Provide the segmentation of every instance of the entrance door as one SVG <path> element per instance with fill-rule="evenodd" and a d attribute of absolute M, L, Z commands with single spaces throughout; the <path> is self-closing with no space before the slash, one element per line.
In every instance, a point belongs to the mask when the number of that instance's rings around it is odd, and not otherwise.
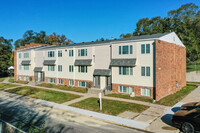
<path fill-rule="evenodd" d="M 100 76 L 94 76 L 94 80 L 93 78 L 94 81 L 93 81 L 95 89 L 96 88 L 100 88 Z"/>

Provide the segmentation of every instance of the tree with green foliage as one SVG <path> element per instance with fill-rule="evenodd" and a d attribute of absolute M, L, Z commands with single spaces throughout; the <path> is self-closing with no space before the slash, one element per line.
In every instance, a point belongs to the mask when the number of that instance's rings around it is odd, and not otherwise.
<path fill-rule="evenodd" d="M 130 37 L 134 35 L 142 35 L 160 33 L 168 32 L 173 31 L 177 34 L 187 49 L 187 57 L 189 61 L 194 61 L 199 59 L 200 57 L 200 14 L 199 7 L 193 3 L 189 3 L 189 4 L 182 5 L 181 7 L 176 10 L 172 10 L 168 12 L 167 16 L 164 18 L 159 17 L 159 16 L 151 18 L 152 19 L 147 18 L 143 18 L 138 21 L 136 25 L 137 26 L 134 32 L 133 33 L 123 34 L 119 36 L 122 38 L 126 38 Z"/>
<path fill-rule="evenodd" d="M 0 66 L 0 77 L 3 77 L 8 75 L 8 68 L 9 68 L 11 64 L 10 63 L 10 58 L 12 54 L 12 46 L 11 42 L 14 40 L 10 39 L 6 39 L 2 37 L 0 37 L 0 54 L 1 52 L 0 57 L 0 63 L 1 61 Z"/>
<path fill-rule="evenodd" d="M 47 36 L 45 31 L 41 31 L 38 33 L 33 31 L 33 30 L 29 30 L 25 32 L 22 39 L 20 39 L 16 40 L 14 44 L 16 48 L 20 46 L 24 46 L 25 44 L 36 43 L 48 44 L 53 45 L 59 45 L 64 44 L 66 45 L 70 43 L 71 42 L 72 42 L 71 40 L 67 39 L 65 35 L 59 35 L 54 32 L 54 33 L 48 36 Z"/>

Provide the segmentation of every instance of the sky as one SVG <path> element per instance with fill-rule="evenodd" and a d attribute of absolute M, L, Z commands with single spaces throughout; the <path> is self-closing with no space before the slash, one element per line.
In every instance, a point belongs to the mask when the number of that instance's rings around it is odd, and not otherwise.
<path fill-rule="evenodd" d="M 47 35 L 52 34 L 54 31 L 58 34 L 64 34 L 68 38 L 77 43 L 82 42 L 94 41 L 101 38 L 111 39 L 111 37 L 118 38 L 123 33 L 130 33 L 134 32 L 137 23 L 139 19 L 147 17 L 150 18 L 157 16 L 165 17 L 170 10 L 178 9 L 181 5 L 192 2 L 200 7 L 200 0 L 0 0 L 0 35 L 7 39 L 12 39 L 15 41 L 23 36 L 24 32 L 28 30 L 33 30 L 36 32 L 45 31 Z"/>

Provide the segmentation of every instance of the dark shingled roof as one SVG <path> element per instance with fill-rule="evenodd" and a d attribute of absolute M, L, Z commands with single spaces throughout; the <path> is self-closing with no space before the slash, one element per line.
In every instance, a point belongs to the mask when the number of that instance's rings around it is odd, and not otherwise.
<path fill-rule="evenodd" d="M 43 65 L 55 65 L 55 61 L 57 60 L 44 60 Z"/>
<path fill-rule="evenodd" d="M 29 65 L 31 61 L 29 60 L 25 60 L 27 61 L 22 61 L 21 64 L 24 65 Z"/>
<path fill-rule="evenodd" d="M 133 58 L 131 59 L 112 59 L 110 65 L 113 66 L 135 66 L 136 60 L 137 59 Z"/>
<path fill-rule="evenodd" d="M 65 47 L 74 46 L 79 46 L 90 45 L 101 44 L 112 43 L 110 42 L 114 43 L 119 41 L 123 41 L 136 40 L 151 39 L 157 39 L 161 37 L 170 33 L 172 32 L 167 32 L 165 33 L 160 33 L 148 35 L 145 35 L 133 36 L 129 38 L 124 38 L 113 40 L 97 41 L 87 42 L 77 43 L 66 45 L 54 45 L 50 46 L 46 47 L 48 46 L 39 49 L 39 50 L 42 49 L 52 49 Z"/>
<path fill-rule="evenodd" d="M 36 72 L 41 72 L 43 68 L 41 67 L 35 67 L 34 70 Z"/>
<path fill-rule="evenodd" d="M 74 65 L 77 66 L 85 65 L 86 66 L 90 66 L 92 61 L 92 59 L 81 59 L 79 60 L 75 60 L 75 61 Z"/>
<path fill-rule="evenodd" d="M 111 70 L 109 69 L 95 69 L 93 75 L 107 76 L 110 76 L 111 74 Z"/>

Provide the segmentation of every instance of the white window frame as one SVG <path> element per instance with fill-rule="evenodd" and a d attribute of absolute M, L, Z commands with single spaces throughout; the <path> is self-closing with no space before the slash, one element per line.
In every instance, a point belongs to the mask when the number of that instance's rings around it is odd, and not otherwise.
<path fill-rule="evenodd" d="M 87 56 L 87 49 L 78 49 L 78 56 Z M 82 53 L 83 50 L 83 55 Z"/>
<path fill-rule="evenodd" d="M 22 68 L 22 65 L 19 65 L 19 70 L 23 69 Z"/>
<path fill-rule="evenodd" d="M 63 84 L 63 80 L 62 79 L 58 79 L 59 83 L 57 84 Z"/>
<path fill-rule="evenodd" d="M 131 75 L 132 77 L 133 73 L 133 67 L 131 67 L 119 66 L 119 75 Z M 125 74 L 123 70 L 125 69 L 128 69 L 128 73 L 125 72 Z"/>
<path fill-rule="evenodd" d="M 21 58 L 21 53 L 19 53 L 19 58 Z"/>
<path fill-rule="evenodd" d="M 22 80 L 22 78 L 23 77 L 19 76 L 19 80 Z"/>
<path fill-rule="evenodd" d="M 119 55 L 126 55 L 133 54 L 133 45 L 121 45 L 117 48 L 119 48 L 119 52 L 118 50 Z M 124 53 L 123 48 L 124 47 L 128 47 L 128 53 Z"/>
<path fill-rule="evenodd" d="M 55 83 L 55 79 L 53 78 L 48 78 L 48 83 Z"/>
<path fill-rule="evenodd" d="M 69 50 L 69 57 L 73 57 L 74 55 L 74 50 Z"/>
<path fill-rule="evenodd" d="M 28 70 L 27 71 L 29 70 L 29 65 L 24 65 L 24 70 Z"/>
<path fill-rule="evenodd" d="M 29 77 L 27 76 L 25 76 L 24 79 L 24 81 L 29 81 Z"/>
<path fill-rule="evenodd" d="M 54 53 L 55 55 L 54 51 L 48 51 L 48 57 L 50 58 L 54 57 Z"/>
<path fill-rule="evenodd" d="M 78 81 L 78 86 L 81 87 L 86 87 L 87 89 L 88 85 L 88 82 L 82 81 Z M 84 82 L 84 86 L 83 84 Z"/>
<path fill-rule="evenodd" d="M 69 65 L 69 72 L 74 72 L 74 66 L 73 65 Z"/>
<path fill-rule="evenodd" d="M 88 67 L 87 66 L 78 66 L 78 71 L 79 73 L 87 73 L 88 72 Z M 82 70 L 84 70 L 82 71 Z M 83 68 L 83 69 L 82 69 Z"/>
<path fill-rule="evenodd" d="M 134 93 L 134 88 L 133 87 L 123 86 L 119 86 L 118 92 L 122 93 L 131 94 L 133 91 Z M 123 91 L 126 89 L 128 89 L 128 91 Z"/>
<path fill-rule="evenodd" d="M 58 50 L 58 57 L 62 57 L 62 50 Z"/>
<path fill-rule="evenodd" d="M 62 72 L 62 65 L 58 65 L 58 72 Z"/>
<path fill-rule="evenodd" d="M 55 71 L 55 66 L 53 65 L 48 65 L 48 71 Z"/>
<path fill-rule="evenodd" d="M 69 84 L 70 86 L 74 86 L 74 80 L 69 80 Z"/>
<path fill-rule="evenodd" d="M 150 97 L 151 95 L 151 89 L 149 88 L 141 88 L 141 96 L 148 96 Z M 149 95 L 148 95 L 148 91 L 150 91 Z M 144 91 L 143 92 L 143 90 L 144 90 Z"/>
<path fill-rule="evenodd" d="M 24 53 L 24 58 L 29 58 L 29 53 Z"/>
<path fill-rule="evenodd" d="M 151 67 L 149 66 L 141 66 L 141 76 L 146 77 L 144 76 L 149 77 L 151 76 Z M 149 69 L 149 70 L 148 71 L 148 69 Z M 144 70 L 144 71 L 143 72 L 143 70 Z M 148 72 L 149 72 L 149 73 L 148 74 Z"/>

